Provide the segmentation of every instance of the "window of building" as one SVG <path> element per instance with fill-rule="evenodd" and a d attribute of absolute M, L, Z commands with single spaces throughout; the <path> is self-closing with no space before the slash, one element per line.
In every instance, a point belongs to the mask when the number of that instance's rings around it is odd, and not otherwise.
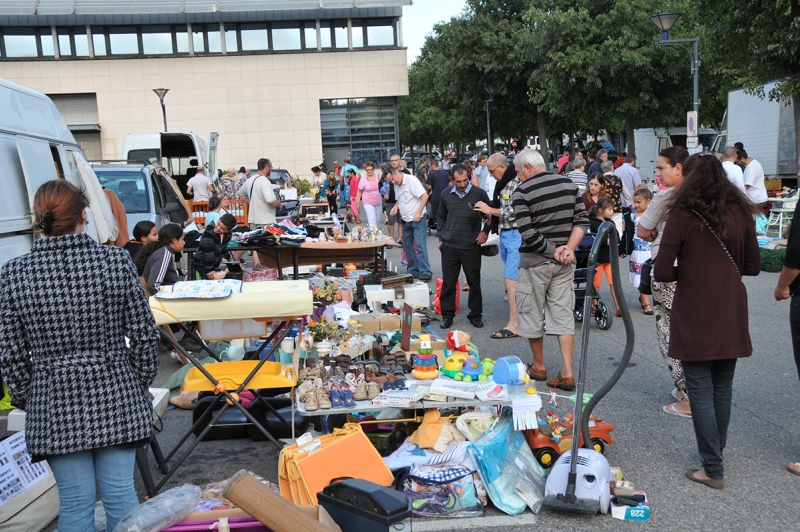
<path fill-rule="evenodd" d="M 51 29 L 48 27 L 39 29 L 39 42 L 41 46 L 41 52 L 43 57 L 54 57 L 55 53 L 54 52 L 55 47 Z"/>
<path fill-rule="evenodd" d="M 352 163 L 361 166 L 367 161 L 373 161 L 379 164 L 388 161 L 390 155 L 397 147 L 395 124 L 397 110 L 395 98 L 361 98 L 353 99 L 320 100 L 320 115 L 323 153 L 339 159 L 342 153 L 350 152 Z"/>
<path fill-rule="evenodd" d="M 4 28 L 4 41 L 6 57 L 13 58 L 38 57 L 37 39 L 33 29 Z M 52 36 L 50 36 L 50 44 L 52 50 Z"/>
<path fill-rule="evenodd" d="M 172 32 L 169 26 L 144 26 L 142 29 L 142 40 L 143 52 L 148 55 L 167 54 L 173 54 Z"/>
<path fill-rule="evenodd" d="M 236 29 L 234 24 L 230 24 L 230 28 L 226 24 L 225 33 L 225 41 L 226 53 L 233 53 L 238 52 L 237 33 Z"/>
<path fill-rule="evenodd" d="M 60 56 L 72 56 L 72 49 L 70 35 L 70 28 L 58 28 L 57 33 L 58 37 L 59 51 Z"/>
<path fill-rule="evenodd" d="M 340 21 L 335 21 L 333 24 L 334 28 L 335 48 L 340 49 L 344 48 L 345 49 L 349 47 L 347 27 L 347 20 L 342 20 Z"/>
<path fill-rule="evenodd" d="M 241 37 L 242 51 L 248 51 L 269 50 L 269 40 L 266 25 L 264 24 L 241 24 Z"/>
<path fill-rule="evenodd" d="M 195 54 L 200 53 L 204 53 L 206 49 L 205 44 L 204 30 L 202 25 L 192 25 L 192 37 L 193 49 Z"/>
<path fill-rule="evenodd" d="M 116 28 L 112 27 L 109 32 L 110 48 L 111 55 L 137 55 L 140 53 L 139 46 L 139 42 L 136 28 L 130 28 L 122 27 Z"/>
<path fill-rule="evenodd" d="M 301 50 L 301 44 L 300 27 L 296 24 L 273 23 L 272 28 L 272 49 L 280 51 L 285 50 Z"/>
<path fill-rule="evenodd" d="M 358 19 L 353 19 L 351 22 L 351 26 L 352 42 L 353 48 L 364 48 L 364 31 L 363 24 L 362 20 Z"/>
<path fill-rule="evenodd" d="M 312 22 L 310 23 L 304 23 L 303 27 L 304 37 L 304 47 L 307 49 L 317 49 L 317 44 L 316 23 Z"/>
<path fill-rule="evenodd" d="M 208 39 L 208 53 L 221 53 L 222 50 L 221 45 L 221 41 L 222 37 L 220 27 L 218 24 L 210 24 L 207 31 Z"/>
<path fill-rule="evenodd" d="M 178 54 L 189 54 L 189 38 L 186 26 L 180 26 L 175 30 L 176 44 L 176 49 Z"/>
<path fill-rule="evenodd" d="M 322 21 L 324 22 L 320 22 L 320 40 L 322 49 L 328 49 L 332 48 L 332 30 L 331 23 L 327 21 Z"/>
<path fill-rule="evenodd" d="M 94 56 L 107 56 L 107 51 L 106 42 L 104 29 L 101 27 L 92 27 L 92 39 L 94 51 Z"/>
<path fill-rule="evenodd" d="M 88 57 L 89 55 L 88 36 L 85 27 L 77 27 L 73 29 L 74 49 L 75 56 L 82 57 Z"/>
<path fill-rule="evenodd" d="M 369 46 L 395 46 L 395 37 L 393 21 L 389 19 L 384 20 L 370 20 L 366 22 L 367 44 Z"/>

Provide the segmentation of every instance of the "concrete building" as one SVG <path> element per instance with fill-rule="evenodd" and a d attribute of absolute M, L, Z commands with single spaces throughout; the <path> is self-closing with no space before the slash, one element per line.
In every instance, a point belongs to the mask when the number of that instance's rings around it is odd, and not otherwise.
<path fill-rule="evenodd" d="M 402 40 L 402 6 L 412 4 L 409 0 L 136 0 L 3 0 L 0 4 L 0 76 L 43 92 L 52 98 L 89 158 L 118 159 L 127 133 L 163 131 L 162 110 L 154 88 L 169 88 L 164 101 L 169 132 L 219 133 L 218 167 L 254 167 L 259 157 L 269 157 L 276 168 L 286 168 L 295 175 L 309 176 L 312 165 L 350 158 L 357 164 L 369 159 L 383 161 L 398 148 L 397 98 L 408 94 L 407 59 Z"/>

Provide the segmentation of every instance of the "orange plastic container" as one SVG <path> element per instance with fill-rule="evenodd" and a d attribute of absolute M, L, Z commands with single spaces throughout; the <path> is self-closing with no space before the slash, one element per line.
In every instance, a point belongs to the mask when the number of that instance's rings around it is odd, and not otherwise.
<path fill-rule="evenodd" d="M 265 362 L 258 372 L 247 384 L 247 388 L 252 389 L 283 388 L 293 387 L 297 384 L 292 367 L 275 362 Z M 230 361 L 204 365 L 203 368 L 207 371 L 229 391 L 236 390 L 252 372 L 259 361 Z M 184 379 L 183 391 L 213 391 L 216 386 L 197 368 L 191 368 Z"/>

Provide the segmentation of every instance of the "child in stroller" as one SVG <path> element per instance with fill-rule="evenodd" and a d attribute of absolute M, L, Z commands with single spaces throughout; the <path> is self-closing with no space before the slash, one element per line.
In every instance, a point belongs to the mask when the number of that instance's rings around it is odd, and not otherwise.
<path fill-rule="evenodd" d="M 593 300 L 593 307 L 592 316 L 600 329 L 607 330 L 611 327 L 613 320 L 613 314 L 601 299 L 598 293 L 594 288 L 593 279 L 587 282 L 588 268 L 588 260 L 591 248 L 595 239 L 594 235 L 587 233 L 575 250 L 576 266 L 573 279 L 575 298 L 574 315 L 575 321 L 582 322 L 584 317 L 584 303 L 587 289 L 591 290 L 590 294 Z"/>

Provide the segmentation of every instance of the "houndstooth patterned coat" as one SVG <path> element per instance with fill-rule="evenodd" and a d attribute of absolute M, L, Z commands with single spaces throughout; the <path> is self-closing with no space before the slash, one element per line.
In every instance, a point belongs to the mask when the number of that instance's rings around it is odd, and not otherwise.
<path fill-rule="evenodd" d="M 0 275 L 0 370 L 17 405 L 26 410 L 26 437 L 29 453 L 41 456 L 56 455 L 138 441 L 150 437 L 152 422 L 152 404 L 148 389 L 158 370 L 156 343 L 159 337 L 149 305 L 128 252 L 122 249 L 98 244 L 84 233 L 35 240 L 30 254 L 13 259 L 5 264 Z M 127 348 L 125 337 L 131 342 Z"/>

